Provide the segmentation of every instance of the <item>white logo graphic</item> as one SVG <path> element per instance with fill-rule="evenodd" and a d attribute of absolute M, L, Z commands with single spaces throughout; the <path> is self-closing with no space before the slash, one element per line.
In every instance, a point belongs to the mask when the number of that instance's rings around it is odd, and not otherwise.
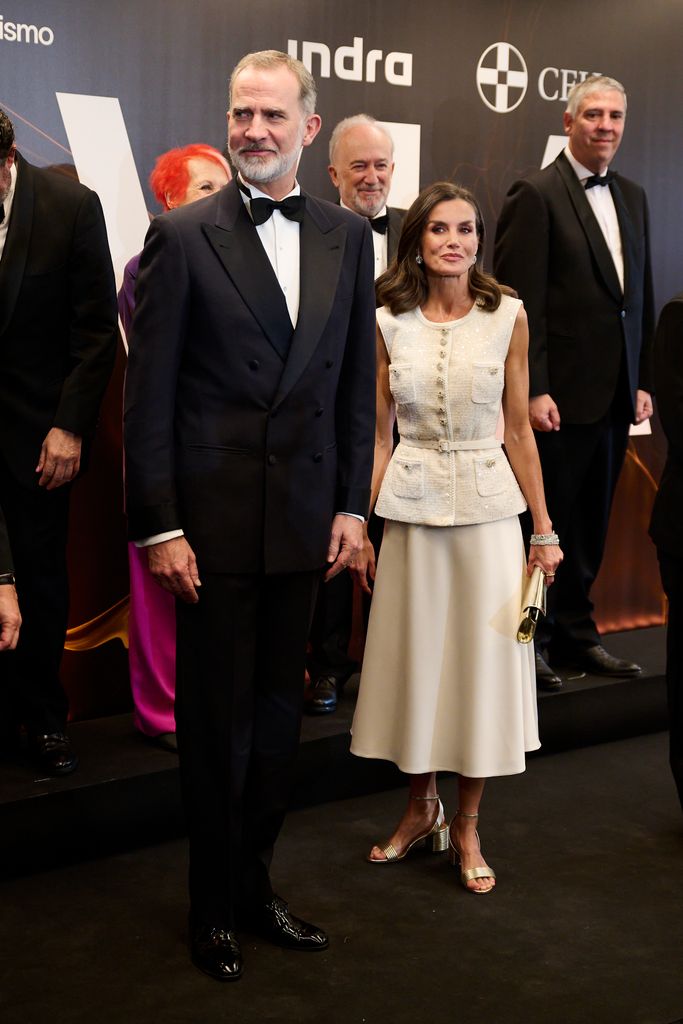
<path fill-rule="evenodd" d="M 521 53 L 511 44 L 504 42 L 497 42 L 488 47 L 481 56 L 477 66 L 476 81 L 480 97 L 489 108 L 499 113 L 506 113 L 515 109 L 524 98 L 528 83 L 528 75 L 526 63 Z"/>
<path fill-rule="evenodd" d="M 0 41 L 27 43 L 37 45 L 50 46 L 54 41 L 54 31 L 48 26 L 39 27 L 31 24 L 19 23 L 4 20 L 4 16 L 0 14 Z"/>
<path fill-rule="evenodd" d="M 352 45 L 338 47 L 334 52 L 333 64 L 335 76 L 341 79 L 374 83 L 377 79 L 377 67 L 383 67 L 385 79 L 389 84 L 408 87 L 412 85 L 412 70 L 413 54 L 406 52 L 393 51 L 384 56 L 383 51 L 378 49 L 370 49 L 364 57 L 364 38 L 354 36 Z M 332 55 L 328 46 L 324 43 L 311 41 L 302 41 L 301 61 L 311 73 L 315 74 L 313 66 L 313 56 L 319 58 L 319 69 L 317 73 L 320 78 L 329 78 L 331 74 Z M 288 54 L 294 58 L 298 58 L 298 41 L 290 39 L 288 43 Z"/>

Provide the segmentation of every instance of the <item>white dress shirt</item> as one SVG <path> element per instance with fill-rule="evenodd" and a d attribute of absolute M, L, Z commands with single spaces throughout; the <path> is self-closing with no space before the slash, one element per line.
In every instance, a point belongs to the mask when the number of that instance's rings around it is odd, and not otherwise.
<path fill-rule="evenodd" d="M 3 221 L 0 225 L 0 259 L 1 261 L 6 240 L 17 177 L 16 161 L 10 169 L 11 182 L 9 191 L 7 197 L 3 200 L 4 213 L 4 217 Z"/>
<path fill-rule="evenodd" d="M 285 217 L 277 208 L 264 223 L 256 226 L 257 233 L 267 255 L 284 295 L 292 324 L 296 326 L 298 317 L 300 294 L 300 224 Z M 273 199 L 252 184 L 245 184 L 253 198 Z M 294 188 L 284 198 L 300 195 L 301 191 L 299 184 L 295 183 Z M 249 208 L 250 198 L 240 188 L 240 194 L 245 205 Z"/>
<path fill-rule="evenodd" d="M 372 235 L 374 254 L 374 276 L 375 280 L 387 269 L 388 263 L 388 226 L 387 231 L 383 234 L 373 230 Z M 377 217 L 383 217 L 387 212 L 386 204 L 373 218 L 367 218 L 371 221 Z M 340 199 L 340 206 L 349 210 L 351 209 Z"/>
<path fill-rule="evenodd" d="M 622 242 L 615 205 L 609 186 L 597 186 L 586 190 L 586 196 L 611 253 L 623 293 L 624 285 L 624 264 Z M 568 144 L 565 154 L 579 180 L 583 184 L 587 178 L 592 177 L 593 173 L 583 165 L 579 163 L 573 155 Z M 605 177 L 606 169 L 600 177 Z"/>

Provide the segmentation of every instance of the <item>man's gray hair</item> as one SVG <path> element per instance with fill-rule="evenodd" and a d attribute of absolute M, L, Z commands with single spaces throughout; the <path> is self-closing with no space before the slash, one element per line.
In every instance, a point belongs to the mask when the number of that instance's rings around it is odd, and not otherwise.
<path fill-rule="evenodd" d="M 329 144 L 329 163 L 334 166 L 334 155 L 336 148 L 344 134 L 349 130 L 358 125 L 369 126 L 375 128 L 384 134 L 389 142 L 391 147 L 391 154 L 393 160 L 394 147 L 394 143 L 391 135 L 387 129 L 372 116 L 364 113 L 360 113 L 346 118 L 339 122 L 335 127 L 332 133 Z"/>
<path fill-rule="evenodd" d="M 627 104 L 627 98 L 624 86 L 617 80 L 607 76 L 594 74 L 589 76 L 583 81 L 575 84 L 568 94 L 566 112 L 570 114 L 572 118 L 576 117 L 583 101 L 586 97 L 594 93 L 613 90 L 618 92 L 622 95 L 624 103 L 624 112 L 626 112 Z"/>
<path fill-rule="evenodd" d="M 255 68 L 263 70 L 271 70 L 284 67 L 293 73 L 299 82 L 299 100 L 304 115 L 308 117 L 314 114 L 316 109 L 317 91 L 314 78 L 302 62 L 281 51 L 273 50 L 265 50 L 245 54 L 232 71 L 229 84 L 229 107 L 232 107 L 232 94 L 236 77 L 247 68 Z"/>

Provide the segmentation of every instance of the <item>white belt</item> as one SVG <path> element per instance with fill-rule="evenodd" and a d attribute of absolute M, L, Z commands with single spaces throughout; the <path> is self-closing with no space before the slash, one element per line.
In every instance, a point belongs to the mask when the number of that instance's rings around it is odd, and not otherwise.
<path fill-rule="evenodd" d="M 487 438 L 457 441 L 453 441 L 445 439 L 434 440 L 403 438 L 401 440 L 404 445 L 410 447 L 435 450 L 446 453 L 452 451 L 463 451 L 485 449 L 489 449 L 501 446 L 502 442 L 494 437 Z"/>

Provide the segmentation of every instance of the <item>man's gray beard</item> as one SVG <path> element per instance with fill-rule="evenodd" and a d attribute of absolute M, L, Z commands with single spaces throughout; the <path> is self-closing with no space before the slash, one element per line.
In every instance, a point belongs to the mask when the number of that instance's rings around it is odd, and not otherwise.
<path fill-rule="evenodd" d="M 264 160 L 229 148 L 229 154 L 233 165 L 245 180 L 251 181 L 257 184 L 265 184 L 284 176 L 297 164 L 299 153 L 298 147 L 291 153 L 274 155 L 274 159 L 268 159 Z"/>
<path fill-rule="evenodd" d="M 374 200 L 372 204 L 372 210 L 368 203 L 363 203 L 359 198 L 353 208 L 355 212 L 371 219 L 378 215 L 386 204 L 386 195 L 382 192 L 372 194 Z"/>

